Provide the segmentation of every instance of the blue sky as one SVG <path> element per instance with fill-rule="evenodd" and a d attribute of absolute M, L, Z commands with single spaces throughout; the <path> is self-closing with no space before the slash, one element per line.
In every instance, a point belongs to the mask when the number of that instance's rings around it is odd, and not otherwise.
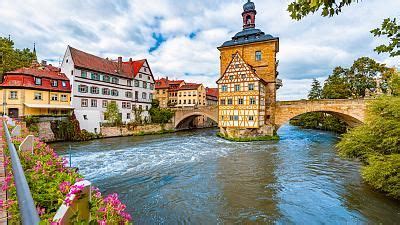
<path fill-rule="evenodd" d="M 126 60 L 130 57 L 135 59 L 147 58 L 156 77 L 166 76 L 196 82 L 202 82 L 209 86 L 214 87 L 219 75 L 219 54 L 216 48 L 241 30 L 242 22 L 241 18 L 242 6 L 245 0 L 149 0 L 145 1 L 133 0 L 96 1 L 92 0 L 46 1 L 22 0 L 0 0 L 0 36 L 11 35 L 18 48 L 33 47 L 33 42 L 37 42 L 38 58 L 51 61 L 57 66 L 68 45 L 103 57 L 116 58 L 122 55 Z M 280 37 L 280 52 L 278 53 L 280 77 L 285 85 L 278 92 L 278 98 L 286 100 L 305 98 L 313 77 L 322 81 L 327 77 L 335 66 L 349 66 L 357 57 L 368 56 L 389 65 L 399 67 L 399 58 L 390 58 L 386 55 L 378 55 L 373 52 L 373 48 L 384 40 L 372 37 L 369 30 L 379 26 L 383 19 L 389 17 L 400 17 L 400 0 L 394 0 L 371 0 L 365 0 L 344 9 L 341 15 L 330 18 L 323 18 L 318 15 L 311 15 L 300 21 L 292 21 L 286 9 L 290 0 L 254 0 L 257 9 L 256 26 L 266 33 Z"/>

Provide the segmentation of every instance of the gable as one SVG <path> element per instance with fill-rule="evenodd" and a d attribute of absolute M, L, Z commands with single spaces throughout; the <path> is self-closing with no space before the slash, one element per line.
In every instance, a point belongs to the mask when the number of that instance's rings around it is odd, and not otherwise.
<path fill-rule="evenodd" d="M 218 84 L 227 83 L 233 83 L 246 82 L 259 81 L 260 79 L 256 73 L 254 69 L 245 62 L 238 52 L 237 52 L 233 58 L 232 59 L 223 75 L 217 81 Z"/>

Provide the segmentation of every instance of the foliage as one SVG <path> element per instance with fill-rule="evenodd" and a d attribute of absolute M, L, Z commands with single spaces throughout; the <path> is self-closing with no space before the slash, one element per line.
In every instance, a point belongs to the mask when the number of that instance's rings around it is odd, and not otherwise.
<path fill-rule="evenodd" d="M 23 117 L 25 118 L 23 119 L 26 124 L 26 126 L 29 130 L 30 131 L 36 134 L 37 133 L 39 132 L 39 128 L 37 124 L 39 122 L 39 118 L 31 116 L 25 116 L 27 117 Z"/>
<path fill-rule="evenodd" d="M 308 113 L 300 115 L 290 120 L 290 124 L 292 125 L 301 127 L 307 129 L 316 129 L 321 130 L 332 131 L 338 133 L 342 133 L 346 132 L 347 128 L 347 127 L 346 123 L 335 117 L 331 115 L 325 113 L 319 112 L 311 112 L 313 113 Z"/>
<path fill-rule="evenodd" d="M 321 15 L 325 17 L 328 16 L 333 16 L 340 13 L 343 7 L 347 6 L 354 2 L 358 2 L 358 0 L 297 0 L 295 1 L 294 1 L 289 4 L 287 9 L 290 13 L 290 15 L 292 19 L 299 20 L 303 18 L 309 14 L 317 11 L 320 9 L 322 9 Z"/>
<path fill-rule="evenodd" d="M 348 82 L 347 76 L 348 70 L 341 67 L 336 67 L 326 81 L 325 81 L 321 95 L 322 99 L 346 99 L 351 97 L 352 95 L 350 90 L 350 86 Z"/>
<path fill-rule="evenodd" d="M 400 96 L 400 71 L 398 71 L 394 68 L 389 68 L 384 74 L 383 78 L 385 79 L 384 85 L 384 92 L 394 96 Z"/>
<path fill-rule="evenodd" d="M 134 117 L 134 121 L 132 121 L 136 124 L 140 124 L 139 125 L 144 123 L 143 116 L 142 117 L 143 111 L 144 110 L 140 107 L 133 107 L 132 112 Z"/>
<path fill-rule="evenodd" d="M 399 171 L 400 137 L 400 97 L 386 96 L 382 96 L 368 105 L 367 116 L 365 124 L 353 129 L 349 132 L 343 135 L 342 139 L 337 145 L 338 150 L 340 155 L 349 158 L 358 158 L 364 163 L 363 172 L 363 176 L 366 181 L 375 188 L 387 192 L 389 195 L 400 199 Z"/>
<path fill-rule="evenodd" d="M 19 157 L 39 215 L 41 220 L 46 224 L 50 223 L 56 212 L 62 203 L 69 204 L 68 197 L 74 190 L 79 191 L 80 187 L 72 184 L 78 181 L 82 180 L 82 176 L 70 169 L 66 167 L 67 161 L 56 154 L 54 150 L 35 137 L 34 144 L 34 154 L 27 152 L 19 152 Z M 125 211 L 125 206 L 119 202 L 116 194 L 111 195 L 103 199 L 97 189 L 91 193 L 93 193 L 90 211 L 92 219 L 97 219 L 90 222 L 97 222 L 101 224 L 107 223 L 112 224 L 127 224 L 131 218 Z M 6 149 L 6 154 L 5 165 L 7 169 L 7 174 L 5 181 L 2 185 L 2 189 L 7 191 L 8 195 L 7 201 L 2 204 L 0 209 L 8 211 L 8 220 L 10 224 L 20 224 L 19 211 L 17 201 L 16 190 L 13 178 L 8 149 Z M 17 149 L 24 139 L 20 137 L 17 137 L 12 140 Z M 24 129 L 22 137 L 28 134 Z"/>
<path fill-rule="evenodd" d="M 348 71 L 347 76 L 348 82 L 350 86 L 350 90 L 352 94 L 355 98 L 365 97 L 366 93 L 366 89 L 373 92 L 377 87 L 377 85 L 374 79 L 383 73 L 386 68 L 384 64 L 381 64 L 370 58 L 366 57 L 361 57 L 355 61 L 351 67 Z"/>
<path fill-rule="evenodd" d="M 151 105 L 149 112 L 151 118 L 151 122 L 154 123 L 164 124 L 169 122 L 174 115 L 174 111 L 170 110 L 172 109 L 168 109 L 160 108 L 159 106 L 159 102 L 157 99 L 153 99 Z"/>
<path fill-rule="evenodd" d="M 275 135 L 271 136 L 267 136 L 249 137 L 240 137 L 242 138 L 236 137 L 229 137 L 219 132 L 218 131 L 217 136 L 225 139 L 230 141 L 239 142 L 243 142 L 260 141 L 266 141 L 279 140 L 279 136 Z"/>
<path fill-rule="evenodd" d="M 368 183 L 374 188 L 383 192 L 388 193 L 388 195 L 395 198 L 400 199 L 400 154 L 393 154 L 389 155 L 381 155 L 377 156 L 375 155 L 368 158 L 368 164 L 362 168 L 362 176 L 364 180 Z"/>
<path fill-rule="evenodd" d="M 115 125 L 120 125 L 122 122 L 122 120 L 120 112 L 117 103 L 114 101 L 112 101 L 108 103 L 106 110 L 104 113 L 105 118 L 111 123 Z"/>
<path fill-rule="evenodd" d="M 360 0 L 295 0 L 289 4 L 287 10 L 289 11 L 291 18 L 296 20 L 300 20 L 309 14 L 317 11 L 322 8 L 321 15 L 325 17 L 330 16 L 331 17 L 340 13 L 343 7 L 347 6 L 355 2 L 357 2 Z M 384 19 L 380 28 L 377 28 L 370 31 L 375 37 L 386 36 L 389 40 L 387 45 L 382 44 L 374 49 L 378 54 L 383 53 L 389 53 L 390 57 L 400 56 L 400 25 L 397 23 L 396 18 L 387 18 Z"/>
<path fill-rule="evenodd" d="M 383 53 L 389 53 L 390 57 L 400 56 L 400 24 L 397 24 L 396 18 L 390 19 L 392 18 L 386 18 L 382 23 L 381 27 L 371 30 L 371 33 L 376 37 L 385 36 L 389 39 L 389 43 L 387 45 L 383 44 L 379 46 L 378 46 L 374 49 L 378 54 Z"/>
<path fill-rule="evenodd" d="M 322 88 L 320 82 L 316 79 L 314 78 L 313 80 L 311 89 L 308 95 L 308 97 L 310 100 L 319 99 L 321 98 L 322 90 Z"/>
<path fill-rule="evenodd" d="M 85 130 L 81 130 L 79 125 L 79 121 L 76 119 L 75 114 L 70 115 L 67 120 L 57 120 L 51 121 L 51 128 L 57 140 L 74 141 L 82 141 L 91 140 L 97 138 L 97 135 L 89 132 Z"/>
<path fill-rule="evenodd" d="M 14 48 L 14 42 L 8 38 L 6 38 L 0 37 L 0 76 L 1 76 L 6 72 L 14 70 L 18 68 L 24 67 L 28 67 L 36 57 L 36 55 L 27 48 L 21 50 L 19 49 Z"/>

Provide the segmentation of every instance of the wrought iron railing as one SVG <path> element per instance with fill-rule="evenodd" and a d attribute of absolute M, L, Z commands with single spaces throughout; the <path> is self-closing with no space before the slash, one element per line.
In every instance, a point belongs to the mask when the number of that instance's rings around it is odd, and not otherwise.
<path fill-rule="evenodd" d="M 8 147 L 11 159 L 12 172 L 14 177 L 14 181 L 16 188 L 17 197 L 20 213 L 21 221 L 23 225 L 39 224 L 40 220 L 31 194 L 20 160 L 18 154 L 14 145 L 12 142 L 10 133 L 8 129 L 7 124 L 5 120 L 3 120 L 3 128 L 5 132 L 6 140 Z"/>

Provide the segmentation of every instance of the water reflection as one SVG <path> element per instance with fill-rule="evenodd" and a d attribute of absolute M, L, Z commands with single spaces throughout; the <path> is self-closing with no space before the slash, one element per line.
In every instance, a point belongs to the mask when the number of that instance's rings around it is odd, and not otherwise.
<path fill-rule="evenodd" d="M 372 223 L 394 224 L 400 221 L 400 204 L 370 190 L 361 180 L 358 171 L 360 167 L 357 163 L 340 159 L 333 148 L 338 136 L 326 132 L 303 130 L 289 126 L 283 126 L 279 132 L 282 139 L 278 142 L 234 143 L 215 137 L 216 130 L 205 130 L 193 132 L 182 132 L 160 136 L 132 137 L 105 139 L 79 143 L 72 143 L 72 165 L 79 167 L 81 173 L 105 193 L 118 192 L 138 224 L 254 224 L 263 223 L 294 224 L 339 224 Z M 62 155 L 67 155 L 68 143 L 57 143 L 53 145 Z"/>

